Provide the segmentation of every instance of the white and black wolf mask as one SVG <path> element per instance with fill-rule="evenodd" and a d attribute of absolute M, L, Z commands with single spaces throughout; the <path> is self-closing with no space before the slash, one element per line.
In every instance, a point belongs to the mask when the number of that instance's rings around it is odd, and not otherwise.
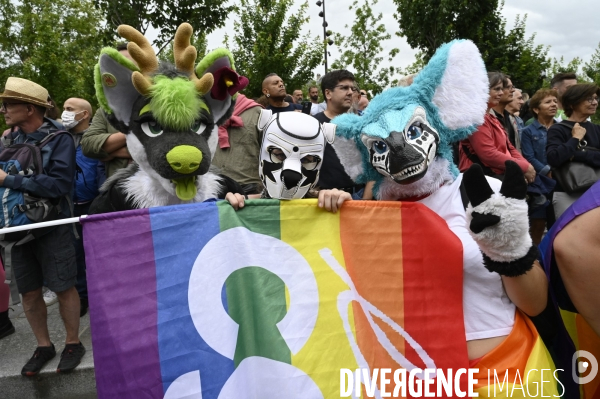
<path fill-rule="evenodd" d="M 333 143 L 335 135 L 335 125 L 328 123 L 321 124 L 318 120 L 308 115 L 297 112 L 287 112 L 272 114 L 271 110 L 263 110 L 260 118 L 258 127 L 263 133 L 263 137 L 260 156 L 259 175 L 268 194 L 271 198 L 282 199 L 297 199 L 304 198 L 308 191 L 316 185 L 323 159 L 326 142 Z"/>

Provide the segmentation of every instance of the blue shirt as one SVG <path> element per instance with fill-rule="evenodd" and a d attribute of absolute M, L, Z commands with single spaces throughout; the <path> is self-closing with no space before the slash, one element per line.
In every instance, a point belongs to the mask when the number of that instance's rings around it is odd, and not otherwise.
<path fill-rule="evenodd" d="M 527 161 L 531 163 L 537 174 L 547 175 L 550 170 L 550 166 L 548 165 L 546 156 L 547 128 L 539 123 L 536 119 L 532 124 L 523 129 L 521 137 L 521 148 L 522 154 Z"/>

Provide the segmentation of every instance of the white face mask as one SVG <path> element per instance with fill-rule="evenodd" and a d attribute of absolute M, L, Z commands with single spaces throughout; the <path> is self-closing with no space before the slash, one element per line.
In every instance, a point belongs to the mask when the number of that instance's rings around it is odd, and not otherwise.
<path fill-rule="evenodd" d="M 262 110 L 260 124 L 263 135 L 260 158 L 259 174 L 270 197 L 276 199 L 292 199 L 303 198 L 317 183 L 324 153 L 326 142 L 332 143 L 335 136 L 335 125 L 327 123 L 321 124 L 315 119 L 303 113 L 289 112 L 274 114 L 267 110 Z"/>
<path fill-rule="evenodd" d="M 81 120 L 75 120 L 75 116 L 84 111 L 81 111 L 77 113 L 70 111 L 63 111 L 61 118 L 63 126 L 67 129 L 71 129 L 75 127 L 80 121 Z"/>

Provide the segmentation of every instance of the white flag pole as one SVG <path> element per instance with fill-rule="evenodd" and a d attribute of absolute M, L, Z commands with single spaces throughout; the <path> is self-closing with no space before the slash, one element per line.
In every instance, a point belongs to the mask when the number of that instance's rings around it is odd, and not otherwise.
<path fill-rule="evenodd" d="M 45 222 L 36 223 L 4 228 L 0 229 L 0 234 L 6 234 L 14 232 L 31 230 L 41 228 L 55 226 L 74 223 L 79 223 L 81 218 L 86 218 L 88 215 L 83 215 L 80 217 L 74 217 Z"/>

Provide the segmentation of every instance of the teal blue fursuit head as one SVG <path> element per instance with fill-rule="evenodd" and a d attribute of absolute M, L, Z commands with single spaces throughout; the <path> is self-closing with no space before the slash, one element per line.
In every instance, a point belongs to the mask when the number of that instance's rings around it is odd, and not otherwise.
<path fill-rule="evenodd" d="M 374 192 L 377 199 L 389 199 L 382 191 L 396 190 L 396 199 L 417 195 L 430 194 L 447 181 L 453 181 L 459 173 L 452 160 L 452 144 L 469 136 L 483 123 L 489 96 L 488 80 L 484 64 L 478 49 L 471 41 L 456 40 L 439 48 L 426 66 L 414 79 L 413 84 L 407 87 L 391 88 L 374 97 L 362 116 L 347 114 L 336 117 L 332 122 L 337 125 L 334 147 L 348 175 L 359 185 L 375 180 Z"/>

